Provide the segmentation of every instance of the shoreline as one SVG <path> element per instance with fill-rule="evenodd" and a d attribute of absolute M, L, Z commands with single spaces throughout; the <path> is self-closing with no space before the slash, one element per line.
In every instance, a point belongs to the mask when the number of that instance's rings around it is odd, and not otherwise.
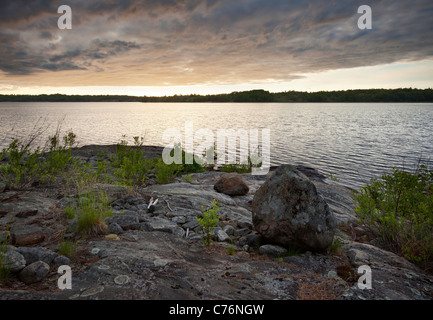
<path fill-rule="evenodd" d="M 263 185 L 267 177 L 241 174 L 250 191 L 245 196 L 230 196 L 216 192 L 213 187 L 224 172 L 210 171 L 176 177 L 172 183 L 161 185 L 153 181 L 142 186 L 127 187 L 113 183 L 96 182 L 93 186 L 107 194 L 112 215 L 104 220 L 108 227 L 107 231 L 98 235 L 84 237 L 74 232 L 75 220 L 66 217 L 65 213 L 69 205 L 81 202 L 83 195 L 66 189 L 61 185 L 34 186 L 27 190 L 0 190 L 0 236 L 9 231 L 11 241 L 6 248 L 15 257 L 25 257 L 24 261 L 17 258 L 17 269 L 28 268 L 35 259 L 43 261 L 51 268 L 42 280 L 29 284 L 23 283 L 21 271 L 13 274 L 11 278 L 0 286 L 2 299 L 27 300 L 50 299 L 107 300 L 197 300 L 218 299 L 237 300 L 252 299 L 271 300 L 275 299 L 286 300 L 304 299 L 347 300 L 405 299 L 414 300 L 433 299 L 425 292 L 433 292 L 433 277 L 401 257 L 376 247 L 365 230 L 357 221 L 350 190 L 332 181 L 326 181 L 312 169 L 304 168 L 320 195 L 325 199 L 337 220 L 336 239 L 340 239 L 341 247 L 327 253 L 301 252 L 280 256 L 264 249 L 282 250 L 263 241 L 255 230 L 251 219 L 251 202 L 257 190 Z M 208 207 L 214 198 L 220 205 L 222 214 L 217 235 L 209 248 L 204 247 L 196 217 L 201 214 L 200 206 Z M 89 165 L 98 164 L 94 157 L 105 158 L 104 152 L 116 146 L 87 146 L 74 150 L 75 156 Z M 357 288 L 357 267 L 366 264 L 373 268 L 374 289 L 365 291 Z M 58 263 L 70 265 L 73 273 L 73 290 L 62 290 L 57 289 Z M 76 244 L 75 253 L 67 259 L 59 252 L 59 244 L 68 240 Z M 145 146 L 148 154 L 155 154 L 159 147 Z M 148 210 L 152 199 L 160 200 L 153 210 Z"/>

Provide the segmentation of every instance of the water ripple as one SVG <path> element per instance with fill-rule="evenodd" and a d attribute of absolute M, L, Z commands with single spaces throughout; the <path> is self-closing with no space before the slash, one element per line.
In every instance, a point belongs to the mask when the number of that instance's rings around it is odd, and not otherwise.
<path fill-rule="evenodd" d="M 77 134 L 80 145 L 93 144 L 113 144 L 119 142 L 125 134 L 132 143 L 132 136 L 141 136 L 145 138 L 145 144 L 166 146 L 167 142 L 162 141 L 163 132 L 169 128 L 177 129 L 184 134 L 186 121 L 193 121 L 195 131 L 201 128 L 208 128 L 216 135 L 217 129 L 271 129 L 271 164 L 276 165 L 287 163 L 308 165 L 316 168 L 325 175 L 334 174 L 344 184 L 357 188 L 395 166 L 401 168 L 413 168 L 421 157 L 431 166 L 433 158 L 433 132 L 431 124 L 433 120 L 433 104 L 241 104 L 163 104 L 115 103 L 0 103 L 0 147 L 5 147 L 14 138 L 27 138 L 38 125 L 48 127 L 40 141 L 44 141 L 46 136 L 53 133 L 60 121 L 64 131 L 71 129 Z"/>

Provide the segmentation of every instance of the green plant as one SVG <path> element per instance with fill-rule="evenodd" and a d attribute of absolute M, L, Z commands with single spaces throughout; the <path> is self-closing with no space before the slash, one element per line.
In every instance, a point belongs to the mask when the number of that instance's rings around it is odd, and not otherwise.
<path fill-rule="evenodd" d="M 170 154 L 173 156 L 180 153 L 182 158 L 181 164 L 178 164 L 178 168 L 179 174 L 198 173 L 204 172 L 205 171 L 205 167 L 201 162 L 199 159 L 198 163 L 196 157 L 192 154 L 185 152 L 182 148 L 181 143 L 176 143 Z"/>
<path fill-rule="evenodd" d="M 186 182 L 191 183 L 192 183 L 192 178 L 190 174 L 186 175 L 183 177 Z"/>
<path fill-rule="evenodd" d="M 47 139 L 46 147 L 42 149 L 39 147 L 32 149 L 32 144 L 35 140 L 37 134 L 33 134 L 25 142 L 18 139 L 13 140 L 8 147 L 3 149 L 0 156 L 0 160 L 4 159 L 8 160 L 0 166 L 0 178 L 9 183 L 12 188 L 19 188 L 28 186 L 37 183 L 54 181 L 59 173 L 63 173 L 72 162 L 71 148 L 76 145 L 76 135 L 70 130 L 63 138 L 63 145 L 60 144 L 60 130 L 58 126 L 56 133 Z"/>
<path fill-rule="evenodd" d="M 336 175 L 331 172 L 329 173 L 329 177 L 332 181 L 339 182 L 340 180 Z"/>
<path fill-rule="evenodd" d="M 104 191 L 98 190 L 95 186 L 95 180 L 89 179 L 76 180 L 75 192 L 79 195 L 75 204 L 67 207 L 65 211 L 68 217 L 74 217 L 77 221 L 77 232 L 81 233 L 82 236 L 104 234 L 107 232 L 108 228 L 104 220 L 106 218 L 112 216 L 112 209 L 109 203 L 109 197 Z"/>
<path fill-rule="evenodd" d="M 119 178 L 121 183 L 129 186 L 138 185 L 143 185 L 149 173 L 153 168 L 154 162 L 146 158 L 142 149 L 141 150 L 144 138 L 134 137 L 134 146 L 128 146 L 126 141 L 122 140 L 116 147 L 116 153 L 112 160 L 113 162 L 113 166 L 118 168 L 114 173 L 115 177 Z M 104 170 L 98 166 L 98 172 Z"/>
<path fill-rule="evenodd" d="M 240 174 L 247 173 L 251 173 L 251 167 L 247 164 L 227 164 L 220 167 L 220 171 L 228 173 L 231 173 L 236 172 Z"/>
<path fill-rule="evenodd" d="M 341 238 L 335 237 L 337 238 L 334 238 L 329 248 L 329 251 L 336 254 L 340 254 L 343 244 L 343 240 L 342 242 Z"/>
<path fill-rule="evenodd" d="M 73 206 L 70 205 L 68 206 L 64 209 L 64 212 L 68 219 L 73 219 L 75 218 L 76 210 Z"/>
<path fill-rule="evenodd" d="M 260 168 L 262 165 L 261 158 L 261 154 L 259 153 L 255 155 L 248 156 L 247 161 L 246 163 L 242 163 L 226 164 L 220 167 L 220 171 L 228 173 L 236 172 L 240 174 L 248 173 L 252 173 L 253 168 Z"/>
<path fill-rule="evenodd" d="M 10 274 L 10 268 L 8 264 L 6 262 L 7 256 L 6 254 L 7 252 L 8 234 L 7 231 L 4 235 L 4 238 L 0 244 L 0 283 L 1 283 L 9 278 Z"/>
<path fill-rule="evenodd" d="M 220 216 L 218 213 L 220 209 L 217 201 L 213 200 L 212 204 L 212 208 L 208 209 L 210 210 L 203 211 L 204 209 L 202 205 L 202 213 L 203 217 L 198 217 L 196 218 L 203 230 L 204 236 L 204 242 L 205 246 L 210 246 L 211 242 L 211 238 L 214 232 L 214 228 L 216 227 L 218 222 L 219 222 Z"/>
<path fill-rule="evenodd" d="M 163 159 L 159 159 L 155 166 L 155 176 L 159 184 L 167 184 L 172 182 L 179 173 L 181 169 L 181 165 L 178 165 L 174 163 L 169 165 L 165 164 L 162 160 Z"/>
<path fill-rule="evenodd" d="M 233 245 L 229 245 L 226 250 L 226 251 L 228 255 L 233 255 L 235 251 Z"/>
<path fill-rule="evenodd" d="M 63 240 L 63 241 L 59 243 L 58 250 L 58 254 L 61 255 L 71 258 L 73 256 L 76 250 L 76 245 L 72 242 L 68 240 Z"/>
<path fill-rule="evenodd" d="M 305 251 L 299 247 L 293 245 L 288 247 L 287 246 L 285 247 L 287 250 L 288 251 L 281 256 L 283 259 L 284 257 L 297 256 L 303 253 Z"/>
<path fill-rule="evenodd" d="M 356 204 L 355 210 L 358 214 L 360 222 L 369 228 L 373 234 L 379 237 L 386 248 L 405 257 L 409 260 L 419 264 L 423 263 L 427 270 L 427 264 L 433 259 L 433 171 L 428 169 L 425 165 L 419 165 L 415 172 L 411 173 L 393 168 L 392 174 L 385 174 L 379 179 L 374 179 L 371 183 L 360 189 L 359 194 L 353 194 Z"/>
<path fill-rule="evenodd" d="M 11 142 L 9 146 L 2 151 L 2 158 L 7 158 L 6 163 L 0 165 L 0 175 L 4 181 L 5 181 L 13 188 L 23 187 L 31 184 L 40 178 L 41 174 L 41 159 L 42 155 L 40 149 L 31 150 L 29 145 L 22 142 L 16 139 Z"/>
<path fill-rule="evenodd" d="M 97 167 L 95 173 L 96 177 L 99 179 L 106 175 L 109 167 L 109 163 L 107 161 L 103 160 L 98 160 L 97 163 Z"/>
<path fill-rule="evenodd" d="M 104 192 L 100 191 L 101 192 L 92 192 L 83 197 L 79 199 L 77 220 L 78 230 L 83 235 L 90 235 L 105 234 L 107 231 L 107 226 L 105 223 L 104 218 L 112 216 L 112 210 L 109 204 L 108 197 Z"/>

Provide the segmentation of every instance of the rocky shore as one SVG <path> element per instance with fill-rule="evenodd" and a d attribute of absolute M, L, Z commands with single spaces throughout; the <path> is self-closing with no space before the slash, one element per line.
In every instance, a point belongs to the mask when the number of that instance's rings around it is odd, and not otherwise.
<path fill-rule="evenodd" d="M 254 300 L 429 300 L 433 299 L 433 277 L 401 257 L 377 247 L 364 229 L 357 222 L 351 190 L 327 179 L 312 168 L 297 167 L 313 184 L 335 218 L 334 246 L 321 252 L 310 250 L 297 250 L 272 243 L 256 230 L 253 220 L 253 202 L 256 194 L 276 168 L 266 176 L 240 175 L 247 188 L 242 185 L 243 195 L 228 195 L 213 187 L 225 173 L 217 171 L 191 174 L 187 177 L 178 177 L 172 184 L 160 185 L 150 178 L 145 187 L 129 188 L 113 184 L 97 184 L 109 195 L 113 216 L 105 219 L 109 231 L 104 235 L 81 238 L 72 232 L 74 221 L 67 218 L 64 211 L 68 204 L 76 200 L 76 195 L 65 194 L 56 188 L 33 187 L 24 191 L 14 191 L 0 185 L 0 243 L 7 242 L 0 254 L 10 267 L 12 276 L 0 285 L 0 300 L 72 299 L 148 300 L 167 299 L 195 300 L 201 299 Z M 213 200 L 218 201 L 221 217 L 209 248 L 203 245 L 201 227 L 196 218 L 202 214 L 201 207 L 208 209 Z M 89 146 L 74 151 L 74 157 L 95 165 L 101 147 Z M 358 287 L 358 267 L 368 265 L 372 272 L 372 288 L 364 291 Z M 58 286 L 60 265 L 69 265 L 72 272 L 72 289 L 61 290 Z M 76 242 L 75 254 L 69 258 L 58 253 L 58 244 L 63 238 Z M 149 157 L 162 155 L 159 148 L 147 147 Z M 151 200 L 158 200 L 154 206 L 149 206 Z"/>

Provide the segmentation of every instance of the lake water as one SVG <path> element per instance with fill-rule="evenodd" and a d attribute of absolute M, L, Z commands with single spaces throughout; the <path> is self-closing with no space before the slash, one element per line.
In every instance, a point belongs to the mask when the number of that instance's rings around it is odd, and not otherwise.
<path fill-rule="evenodd" d="M 394 167 L 413 169 L 420 158 L 433 165 L 433 104 L 305 104 L 233 103 L 225 104 L 213 103 L 179 104 L 151 103 L 147 104 L 137 103 L 0 103 L 0 148 L 7 146 L 13 138 L 25 138 L 38 128 L 47 127 L 44 135 L 52 134 L 60 122 L 63 131 L 72 130 L 77 135 L 81 146 L 89 144 L 114 144 L 120 141 L 124 134 L 132 144 L 132 136 L 143 136 L 147 145 L 168 145 L 162 140 L 163 132 L 170 127 L 184 132 L 186 121 L 193 121 L 194 132 L 202 128 L 209 129 L 216 133 L 218 129 L 271 129 L 271 165 L 277 165 L 285 163 L 298 164 L 314 167 L 327 177 L 331 173 L 344 184 L 356 188 Z"/>

